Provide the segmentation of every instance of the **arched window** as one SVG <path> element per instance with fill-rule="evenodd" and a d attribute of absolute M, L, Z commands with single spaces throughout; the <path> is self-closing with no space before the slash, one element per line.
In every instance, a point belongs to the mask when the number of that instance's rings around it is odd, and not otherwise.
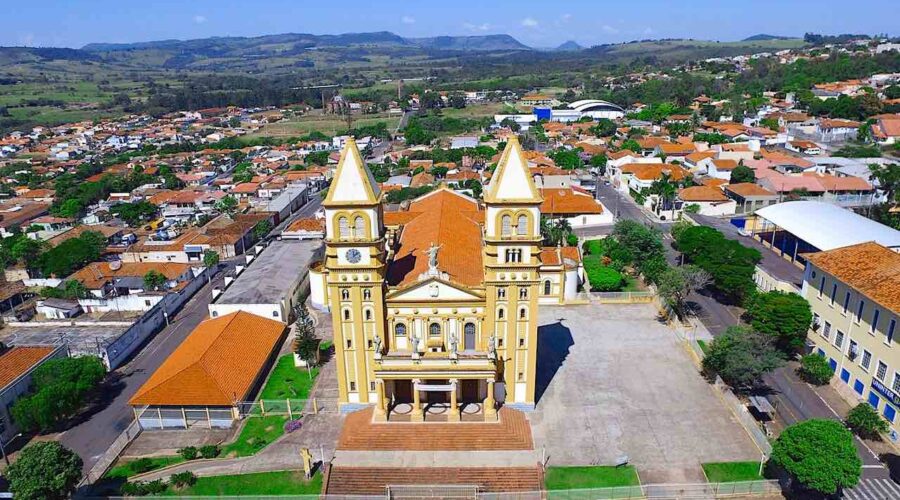
<path fill-rule="evenodd" d="M 522 320 L 527 319 L 527 308 L 523 307 L 524 308 L 520 308 L 519 313 L 519 319 Z"/>
<path fill-rule="evenodd" d="M 354 221 L 354 233 L 355 231 L 354 238 L 364 238 L 366 235 L 365 222 L 362 216 L 357 216 Z"/>
<path fill-rule="evenodd" d="M 519 292 L 519 299 L 527 299 L 528 297 L 528 288 L 526 287 L 520 287 Z"/>
<path fill-rule="evenodd" d="M 350 238 L 349 220 L 345 217 L 340 217 L 338 221 L 339 231 L 339 237 L 342 239 Z"/>
<path fill-rule="evenodd" d="M 400 337 L 406 336 L 406 325 L 403 323 L 398 323 L 394 326 L 394 330 L 395 336 Z"/>
<path fill-rule="evenodd" d="M 501 235 L 506 236 L 511 235 L 511 231 L 512 219 L 510 215 L 504 215 L 501 219 Z"/>
<path fill-rule="evenodd" d="M 528 217 L 525 215 L 519 215 L 517 225 L 517 235 L 523 236 L 528 234 Z"/>
<path fill-rule="evenodd" d="M 363 299 L 366 300 L 371 300 L 371 290 L 367 288 L 363 290 Z"/>
<path fill-rule="evenodd" d="M 349 321 L 350 319 L 350 314 L 351 314 L 349 309 L 345 309 L 344 312 L 344 319 L 345 321 Z"/>
<path fill-rule="evenodd" d="M 464 327 L 464 334 L 467 335 L 474 335 L 476 331 L 476 328 L 474 323 L 466 323 Z"/>
<path fill-rule="evenodd" d="M 503 320 L 505 317 L 505 310 L 502 308 L 498 308 L 497 311 L 497 316 L 498 320 Z"/>
<path fill-rule="evenodd" d="M 372 310 L 370 309 L 366 309 L 364 315 L 366 321 L 371 321 L 372 319 Z"/>
<path fill-rule="evenodd" d="M 497 289 L 497 298 L 500 299 L 505 299 L 506 297 L 506 289 L 501 287 Z"/>
<path fill-rule="evenodd" d="M 349 290 L 345 288 L 346 289 L 341 289 L 341 299 L 344 300 L 348 300 L 350 299 L 350 295 Z"/>
<path fill-rule="evenodd" d="M 551 282 L 547 279 L 544 283 L 543 290 L 543 294 L 546 295 L 550 295 L 551 293 Z"/>
<path fill-rule="evenodd" d="M 434 322 L 429 325 L 429 336 L 440 336 L 441 334 L 441 327 L 439 323 Z"/>

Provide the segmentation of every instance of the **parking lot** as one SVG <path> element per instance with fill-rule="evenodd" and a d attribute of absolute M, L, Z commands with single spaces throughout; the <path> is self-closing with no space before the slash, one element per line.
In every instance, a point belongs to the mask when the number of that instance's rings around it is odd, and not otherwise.
<path fill-rule="evenodd" d="M 539 327 L 537 409 L 530 417 L 537 449 L 545 448 L 551 465 L 612 465 L 625 456 L 637 468 L 643 483 L 684 483 L 705 481 L 700 464 L 706 462 L 746 460 L 760 460 L 760 452 L 745 431 L 698 372 L 670 329 L 656 319 L 656 310 L 652 304 L 606 305 L 595 304 L 587 306 L 541 307 Z"/>

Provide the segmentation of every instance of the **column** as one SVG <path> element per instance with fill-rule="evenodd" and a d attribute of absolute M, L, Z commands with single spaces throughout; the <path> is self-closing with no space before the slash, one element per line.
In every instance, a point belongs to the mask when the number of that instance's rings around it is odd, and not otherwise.
<path fill-rule="evenodd" d="M 450 399 L 450 408 L 448 416 L 448 421 L 452 422 L 456 422 L 460 421 L 460 414 L 458 404 L 457 395 L 458 381 L 454 379 L 450 381 L 451 386 Z"/>
<path fill-rule="evenodd" d="M 376 387 L 376 403 L 374 411 L 374 421 L 387 421 L 387 416 L 385 408 L 385 396 L 384 381 L 378 378 L 375 385 Z"/>
<path fill-rule="evenodd" d="M 421 407 L 420 393 L 416 386 L 421 382 L 417 379 L 412 380 L 413 402 L 413 407 L 411 415 L 411 420 L 415 422 L 424 422 L 424 414 Z"/>
<path fill-rule="evenodd" d="M 496 403 L 494 397 L 494 391 L 495 379 L 487 379 L 487 395 L 484 401 L 484 411 L 485 421 L 497 421 L 497 416 Z"/>

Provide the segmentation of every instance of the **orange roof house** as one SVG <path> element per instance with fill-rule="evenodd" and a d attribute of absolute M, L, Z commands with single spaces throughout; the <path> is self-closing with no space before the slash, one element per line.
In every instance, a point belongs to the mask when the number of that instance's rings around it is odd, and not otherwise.
<path fill-rule="evenodd" d="M 201 322 L 150 377 L 129 401 L 132 406 L 152 406 L 175 407 L 193 406 L 206 407 L 231 407 L 238 401 L 249 399 L 269 364 L 286 330 L 285 324 L 246 312 L 240 311 Z"/>
<path fill-rule="evenodd" d="M 892 311 L 900 311 L 900 254 L 874 242 L 867 242 L 812 254 L 808 256 L 809 263 L 849 285 L 871 300 Z"/>
<path fill-rule="evenodd" d="M 18 346 L 5 351 L 0 357 L 0 390 L 7 388 L 10 384 L 14 382 L 20 377 L 28 372 L 46 358 L 48 358 L 58 347 L 51 347 L 37 346 L 33 347 L 27 346 Z"/>
<path fill-rule="evenodd" d="M 565 216 L 588 214 L 599 214 L 603 213 L 603 207 L 591 195 L 577 192 L 571 188 L 545 188 L 540 190 L 543 200 L 540 209 L 542 214 L 546 215 Z"/>
<path fill-rule="evenodd" d="M 686 202 L 714 202 L 727 201 L 728 199 L 720 188 L 702 185 L 700 186 L 693 186 L 681 189 L 678 195 L 680 199 Z"/>

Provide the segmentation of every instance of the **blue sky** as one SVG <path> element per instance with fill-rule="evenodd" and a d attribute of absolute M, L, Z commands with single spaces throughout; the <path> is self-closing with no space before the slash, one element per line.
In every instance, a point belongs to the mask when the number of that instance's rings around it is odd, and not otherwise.
<path fill-rule="evenodd" d="M 370 1 L 345 0 L 337 2 L 289 0 L 42 0 L 14 3 L 15 7 L 1 7 L 0 45 L 56 46 L 79 47 L 90 42 L 124 42 L 228 36 L 249 36 L 291 32 L 320 34 L 386 30 L 405 36 L 457 35 L 507 33 L 532 46 L 553 46 L 571 38 L 584 45 L 626 41 L 635 39 L 674 37 L 729 41 L 760 33 L 801 36 L 806 30 L 824 33 L 888 33 L 896 36 L 898 25 L 895 1 L 873 0 L 855 4 L 834 0 L 759 0 L 739 2 L 716 0 L 660 1 L 621 1 L 598 0 L 539 1 L 455 0 L 450 2 L 386 0 Z"/>

